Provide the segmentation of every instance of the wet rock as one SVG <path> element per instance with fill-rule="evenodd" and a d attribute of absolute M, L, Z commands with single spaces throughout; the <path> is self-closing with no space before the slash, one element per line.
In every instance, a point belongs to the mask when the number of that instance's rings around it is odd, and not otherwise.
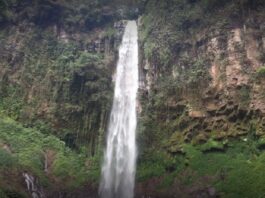
<path fill-rule="evenodd" d="M 122 37 L 125 27 L 125 26 L 127 22 L 126 20 L 122 20 L 114 23 L 114 27 L 116 30 L 116 34 L 114 39 L 115 41 L 114 40 L 115 45 L 114 48 L 118 48 L 119 44 L 121 43 Z"/>

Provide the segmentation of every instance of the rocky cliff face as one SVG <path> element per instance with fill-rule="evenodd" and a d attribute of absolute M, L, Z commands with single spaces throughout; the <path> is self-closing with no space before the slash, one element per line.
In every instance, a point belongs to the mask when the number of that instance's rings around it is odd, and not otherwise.
<path fill-rule="evenodd" d="M 143 78 L 145 79 L 143 91 L 143 95 L 153 99 L 151 94 L 161 95 L 164 101 L 154 101 L 159 102 L 158 107 L 165 110 L 159 118 L 169 123 L 179 119 L 177 125 L 170 131 L 178 131 L 183 134 L 184 138 L 183 140 L 189 142 L 193 140 L 198 136 L 198 141 L 206 141 L 212 132 L 216 133 L 219 139 L 226 136 L 237 136 L 237 133 L 243 133 L 247 131 L 242 125 L 250 126 L 249 122 L 254 121 L 257 129 L 257 135 L 261 136 L 264 130 L 263 118 L 265 111 L 264 90 L 262 84 L 264 80 L 261 73 L 264 68 L 264 39 L 265 41 L 262 7 L 252 10 L 245 11 L 249 7 L 243 7 L 241 12 L 246 13 L 239 19 L 234 19 L 230 15 L 238 14 L 240 18 L 240 13 L 230 13 L 231 10 L 237 8 L 235 4 L 231 3 L 223 7 L 215 9 L 215 13 L 206 13 L 193 21 L 187 17 L 183 24 L 188 23 L 189 28 L 180 33 L 178 31 L 174 32 L 169 28 L 174 28 L 170 23 L 170 19 L 167 15 L 157 23 L 162 27 L 158 30 L 148 30 L 154 27 L 146 22 L 152 13 L 152 12 L 144 16 L 141 21 L 142 25 L 142 32 L 146 31 L 150 31 L 150 35 L 144 35 L 142 44 L 144 57 L 142 63 Z M 199 20 L 203 20 L 203 17 L 217 17 L 205 27 L 200 24 Z M 200 5 L 188 5 L 199 15 L 201 11 L 198 11 Z M 149 40 L 153 40 L 157 46 L 150 46 Z M 186 118 L 193 123 L 188 125 Z M 171 112 L 181 114 L 173 116 Z M 159 24 L 164 20 L 166 24 Z M 167 39 L 164 42 L 160 37 Z M 176 39 L 170 43 L 170 39 Z M 168 28 L 164 30 L 161 28 Z"/>
<path fill-rule="evenodd" d="M 84 194 L 89 194 L 93 197 L 97 195 L 97 187 L 94 183 L 98 182 L 100 171 L 100 163 L 106 127 L 112 102 L 113 86 L 112 76 L 114 75 L 117 57 L 117 50 L 123 33 L 124 25 L 123 17 L 127 17 L 122 4 L 115 6 L 105 2 L 90 1 L 89 3 L 81 1 L 71 2 L 53 1 L 19 2 L 15 1 L 9 2 L 0 2 L 0 55 L 0 156 L 2 163 L 0 167 L 0 197 L 16 196 L 21 197 L 28 197 L 33 193 L 31 188 L 27 190 L 26 182 L 22 176 L 26 174 L 31 175 L 34 181 L 38 181 L 38 187 L 42 189 L 46 197 L 84 197 Z M 7 116 L 19 122 L 10 124 L 5 120 Z M 134 10 L 127 15 L 133 16 Z"/>
<path fill-rule="evenodd" d="M 98 151 L 101 139 L 107 123 L 112 97 L 112 75 L 114 72 L 117 54 L 117 50 L 123 31 L 123 22 L 118 21 L 114 23 L 113 19 L 114 15 L 111 9 L 106 13 L 106 7 L 102 7 L 105 14 L 110 13 L 106 20 L 102 15 L 90 16 L 87 20 L 97 20 L 96 16 L 103 17 L 100 23 L 96 24 L 92 21 L 88 22 L 85 26 L 77 27 L 73 30 L 63 23 L 59 21 L 50 21 L 49 25 L 45 18 L 34 22 L 35 16 L 25 17 L 23 22 L 17 21 L 18 24 L 6 24 L 1 32 L 1 44 L 0 48 L 1 54 L 1 70 L 0 74 L 1 86 L 1 108 L 3 112 L 16 119 L 21 121 L 27 126 L 34 126 L 46 133 L 51 131 L 66 142 L 67 145 L 73 148 L 77 148 L 81 145 L 86 145 L 88 152 L 93 155 Z M 76 4 L 83 9 L 95 10 L 98 6 L 83 8 L 84 5 Z M 27 11 L 28 6 L 13 4 L 23 10 Z M 53 10 L 54 6 L 63 6 L 47 2 L 51 6 L 49 9 Z M 45 6 L 40 3 L 36 6 Z M 10 6 L 10 12 L 14 9 Z"/>
<path fill-rule="evenodd" d="M 265 110 L 264 89 L 262 85 L 264 81 L 264 25 L 264 3 L 257 1 L 253 2 L 247 1 L 229 1 L 220 3 L 220 1 L 174 1 L 158 2 L 148 2 L 144 15 L 140 19 L 140 40 L 143 57 L 141 66 L 143 83 L 141 94 L 143 109 L 140 115 L 139 134 L 139 140 L 142 153 L 140 156 L 140 175 L 150 174 L 141 169 L 147 164 L 141 162 L 150 159 L 150 153 L 156 153 L 158 148 L 163 153 L 167 153 L 163 159 L 179 160 L 179 156 L 187 160 L 183 172 L 190 171 L 195 171 L 195 176 L 199 171 L 194 163 L 201 163 L 192 161 L 192 157 L 187 149 L 188 144 L 204 153 L 216 153 L 220 152 L 227 156 L 235 140 L 248 142 L 253 137 L 257 143 L 263 141 L 265 130 Z M 184 176 L 175 172 L 182 163 L 175 165 L 157 164 L 155 159 L 154 166 L 164 167 L 164 173 L 143 185 L 149 185 L 150 194 L 162 193 L 157 197 L 172 196 L 176 193 L 183 196 L 192 197 L 213 197 L 217 196 L 215 187 L 214 193 L 208 192 L 213 190 L 210 181 L 205 181 L 204 185 L 199 185 L 201 178 L 191 182 L 191 189 L 186 189 L 181 183 L 185 177 L 190 177 L 190 173 Z M 155 190 L 157 186 L 164 186 L 166 181 L 171 185 L 182 186 L 182 190 L 169 188 L 174 193 L 170 195 L 161 190 Z M 218 166 L 218 160 L 210 158 L 206 160 L 213 160 L 213 164 L 205 162 L 205 166 Z M 174 175 L 172 181 L 168 181 L 173 171 Z M 213 174 L 206 171 L 204 176 Z M 263 147 L 259 143 L 258 148 Z M 219 168 L 225 168 L 224 164 Z M 212 178 L 208 180 L 216 180 Z"/>
<path fill-rule="evenodd" d="M 264 191 L 260 186 L 265 180 L 262 174 L 265 170 L 264 162 L 265 128 L 265 43 L 264 2 L 260 0 L 195 0 L 139 1 L 139 8 L 128 9 L 125 5 L 134 6 L 135 1 L 127 1 L 122 6 L 121 1 L 66 2 L 45 0 L 36 2 L 26 1 L 0 2 L 0 96 L 0 175 L 0 196 L 29 196 L 22 175 L 28 172 L 36 179 L 48 197 L 83 197 L 89 195 L 96 198 L 105 128 L 108 120 L 113 91 L 112 78 L 117 58 L 117 50 L 123 30 L 123 23 L 121 19 L 133 18 L 140 13 L 138 20 L 141 70 L 140 74 L 138 138 L 139 155 L 137 172 L 136 197 L 238 197 L 259 197 Z M 6 119 L 6 115 L 20 122 L 23 126 Z"/>

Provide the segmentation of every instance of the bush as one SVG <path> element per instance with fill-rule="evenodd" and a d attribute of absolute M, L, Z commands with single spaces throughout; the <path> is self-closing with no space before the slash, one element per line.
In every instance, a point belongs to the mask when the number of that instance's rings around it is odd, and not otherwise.
<path fill-rule="evenodd" d="M 201 145 L 201 151 L 206 152 L 213 151 L 217 151 L 217 150 L 221 151 L 224 150 L 224 143 L 217 141 L 215 141 L 211 139 L 209 139 L 205 144 Z"/>
<path fill-rule="evenodd" d="M 12 168 L 14 166 L 15 162 L 15 160 L 13 156 L 5 150 L 4 150 L 0 148 L 0 169 L 3 168 Z"/>
<path fill-rule="evenodd" d="M 101 55 L 95 54 L 94 54 L 86 52 L 82 52 L 77 60 L 76 59 L 75 66 L 78 67 L 82 67 L 93 64 L 98 64 L 102 59 L 103 58 L 99 56 Z"/>
<path fill-rule="evenodd" d="M 210 178 L 202 182 L 205 187 L 212 186 L 216 188 L 218 194 L 224 197 L 232 198 L 240 195 L 240 197 L 258 197 L 265 194 L 265 187 L 262 185 L 265 181 L 265 164 L 265 154 L 262 150 L 256 151 L 249 149 L 253 146 L 259 146 L 254 139 L 248 138 L 248 141 L 231 140 L 227 143 L 210 140 L 205 144 L 196 146 L 189 144 L 182 145 L 185 155 L 178 155 L 170 156 L 156 149 L 150 150 L 143 155 L 139 157 L 139 161 L 137 169 L 137 179 L 141 182 L 158 176 L 161 180 L 157 187 L 165 189 L 170 189 L 174 183 L 174 181 L 185 186 L 196 186 L 205 178 Z M 212 152 L 207 152 L 203 153 L 202 151 L 209 151 L 210 148 Z M 226 147 L 224 149 L 223 147 L 225 143 Z"/>
<path fill-rule="evenodd" d="M 155 151 L 151 153 L 145 153 L 143 157 L 142 155 L 140 158 L 140 162 L 138 165 L 137 172 L 136 176 L 138 181 L 143 181 L 153 177 L 158 177 L 164 175 L 168 170 L 175 169 L 176 165 L 176 160 L 165 153 L 160 151 Z M 141 158 L 144 158 L 144 161 L 141 161 Z"/>
<path fill-rule="evenodd" d="M 70 187 L 73 186 L 79 186 L 83 184 L 87 181 L 91 181 L 88 175 L 94 175 L 93 181 L 100 175 L 94 173 L 99 171 L 94 167 L 100 165 L 96 162 L 100 158 L 92 159 L 86 157 L 86 151 L 84 150 L 79 153 L 74 152 L 66 147 L 64 143 L 54 136 L 50 135 L 45 135 L 34 129 L 23 128 L 22 126 L 10 119 L 0 117 L 0 139 L 5 144 L 10 145 L 13 155 L 13 156 L 3 149 L 0 149 L 0 168 L 14 168 L 18 166 L 22 169 L 27 171 L 40 178 L 40 182 L 43 182 L 47 180 L 44 170 L 45 159 L 44 154 L 47 150 L 52 150 L 55 154 L 55 156 L 51 171 L 54 177 L 59 181 Z M 89 170 L 85 164 L 87 160 L 93 161 L 93 163 Z"/>
<path fill-rule="evenodd" d="M 256 72 L 256 76 L 259 78 L 265 78 L 265 66 L 263 66 L 259 68 Z"/>

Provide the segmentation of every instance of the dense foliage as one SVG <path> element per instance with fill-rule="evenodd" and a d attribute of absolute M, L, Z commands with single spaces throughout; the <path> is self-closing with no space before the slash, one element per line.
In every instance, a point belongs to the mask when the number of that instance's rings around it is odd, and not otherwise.
<path fill-rule="evenodd" d="M 146 153 L 145 161 L 141 162 L 138 169 L 138 181 L 143 181 L 148 178 L 160 178 L 158 185 L 160 193 L 165 193 L 166 196 L 175 195 L 176 193 L 180 195 L 189 189 L 198 188 L 201 190 L 207 189 L 210 184 L 220 192 L 222 197 L 236 197 L 239 195 L 242 197 L 258 197 L 264 193 L 264 188 L 260 184 L 264 182 L 264 152 L 260 143 L 256 143 L 251 137 L 246 140 L 236 141 L 228 143 L 223 142 L 224 146 L 217 146 L 218 142 L 209 142 L 200 146 L 185 145 L 183 151 L 186 155 L 177 155 L 173 157 L 165 153 L 157 152 L 153 152 Z M 182 189 L 179 191 L 175 191 L 171 188 L 177 188 Z"/>
<path fill-rule="evenodd" d="M 139 116 L 137 141 L 139 153 L 137 175 L 137 186 L 143 184 L 146 191 L 166 197 L 181 196 L 186 193 L 192 196 L 212 188 L 222 197 L 262 197 L 264 193 L 264 142 L 265 120 L 258 111 L 249 108 L 261 94 L 264 100 L 264 89 L 265 65 L 264 52 L 260 53 L 258 58 L 262 65 L 251 70 L 251 61 L 245 59 L 245 46 L 237 44 L 238 62 L 246 68 L 242 73 L 250 76 L 249 83 L 236 87 L 226 87 L 226 70 L 231 52 L 227 50 L 228 40 L 231 36 L 231 30 L 237 28 L 244 30 L 253 28 L 253 32 L 249 32 L 240 38 L 247 43 L 247 36 L 255 35 L 250 39 L 263 41 L 262 24 L 264 13 L 264 0 L 91 0 L 22 0 L 0 0 L 0 156 L 0 197 L 27 197 L 21 178 L 22 171 L 31 172 L 44 188 L 59 191 L 75 190 L 92 183 L 97 186 L 100 172 L 100 163 L 113 92 L 112 78 L 116 61 L 120 27 L 113 28 L 115 22 L 124 19 L 139 17 L 139 34 L 141 73 L 146 79 L 146 87 L 140 90 L 141 112 Z M 220 91 L 218 87 L 209 88 L 213 81 L 210 71 L 213 64 L 220 65 L 218 81 L 226 89 Z M 214 36 L 219 38 L 220 57 L 211 52 L 206 52 L 209 43 Z M 223 105 L 220 109 L 213 109 L 206 112 L 205 107 L 210 100 Z M 255 45 L 262 50 L 262 44 Z M 45 164 L 48 160 L 48 170 Z"/>
<path fill-rule="evenodd" d="M 229 31 L 236 29 L 244 30 L 253 28 L 260 36 L 254 37 L 259 45 L 263 45 L 260 37 L 264 37 L 262 22 L 255 26 L 264 9 L 264 1 L 235 0 L 231 1 L 213 0 L 171 0 L 163 1 L 148 1 L 140 21 L 140 42 L 142 54 L 143 73 L 146 77 L 147 89 L 141 92 L 141 104 L 145 104 L 140 115 L 138 128 L 139 157 L 138 182 L 144 184 L 151 195 L 153 191 L 159 192 L 161 197 L 182 196 L 188 194 L 192 197 L 201 196 L 207 196 L 202 193 L 212 186 L 221 197 L 258 197 L 264 194 L 264 189 L 258 182 L 263 182 L 264 154 L 262 143 L 265 129 L 260 127 L 261 113 L 251 117 L 243 118 L 245 113 L 251 112 L 250 104 L 253 103 L 253 93 L 252 80 L 239 86 L 227 84 L 226 69 L 234 64 L 228 56 L 232 53 L 227 47 L 233 34 Z M 243 68 L 241 72 L 248 75 L 252 78 L 252 73 L 258 81 L 256 91 L 264 95 L 264 89 L 259 89 L 264 79 L 264 66 L 262 47 L 259 48 L 257 69 L 251 69 L 253 66 L 246 56 L 246 45 L 237 45 L 235 51 L 236 57 Z M 212 68 L 218 64 L 218 78 L 213 80 Z M 242 34 L 240 38 L 245 42 L 249 33 Z M 250 182 L 253 189 L 247 191 Z M 228 107 L 229 102 L 237 107 Z M 215 48 L 210 46 L 217 40 Z M 217 104 L 224 104 L 220 110 Z M 152 189 L 151 184 L 157 186 Z M 255 183 L 255 178 L 260 181 Z M 238 107 L 240 113 L 236 113 Z M 218 81 L 215 85 L 214 80 Z"/>
<path fill-rule="evenodd" d="M 87 158 L 87 154 L 85 149 L 81 152 L 77 154 L 66 147 L 64 142 L 52 135 L 44 134 L 32 128 L 25 128 L 21 125 L 11 119 L 1 116 L 0 121 L 0 157 L 1 161 L 0 165 L 1 185 L 1 190 L 8 191 L 17 191 L 16 186 L 9 186 L 8 177 L 8 173 L 13 172 L 13 175 L 22 175 L 23 171 L 29 172 L 35 176 L 39 181 L 41 185 L 46 186 L 52 189 L 51 183 L 57 182 L 57 188 L 65 189 L 80 186 L 88 182 L 94 182 L 98 180 L 100 168 L 99 163 L 99 157 Z M 50 166 L 44 167 L 48 160 Z M 46 171 L 45 168 L 49 168 Z M 12 181 L 15 178 L 11 178 Z"/>

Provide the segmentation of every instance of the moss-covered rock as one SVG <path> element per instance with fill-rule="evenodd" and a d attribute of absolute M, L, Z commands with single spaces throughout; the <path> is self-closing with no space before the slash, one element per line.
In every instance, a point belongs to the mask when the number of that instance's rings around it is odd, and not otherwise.
<path fill-rule="evenodd" d="M 221 141 L 223 142 L 212 140 L 214 139 L 209 139 L 206 143 L 200 146 L 200 150 L 203 152 L 221 151 L 224 151 L 225 147 L 225 146 L 227 143 L 227 141 Z"/>

